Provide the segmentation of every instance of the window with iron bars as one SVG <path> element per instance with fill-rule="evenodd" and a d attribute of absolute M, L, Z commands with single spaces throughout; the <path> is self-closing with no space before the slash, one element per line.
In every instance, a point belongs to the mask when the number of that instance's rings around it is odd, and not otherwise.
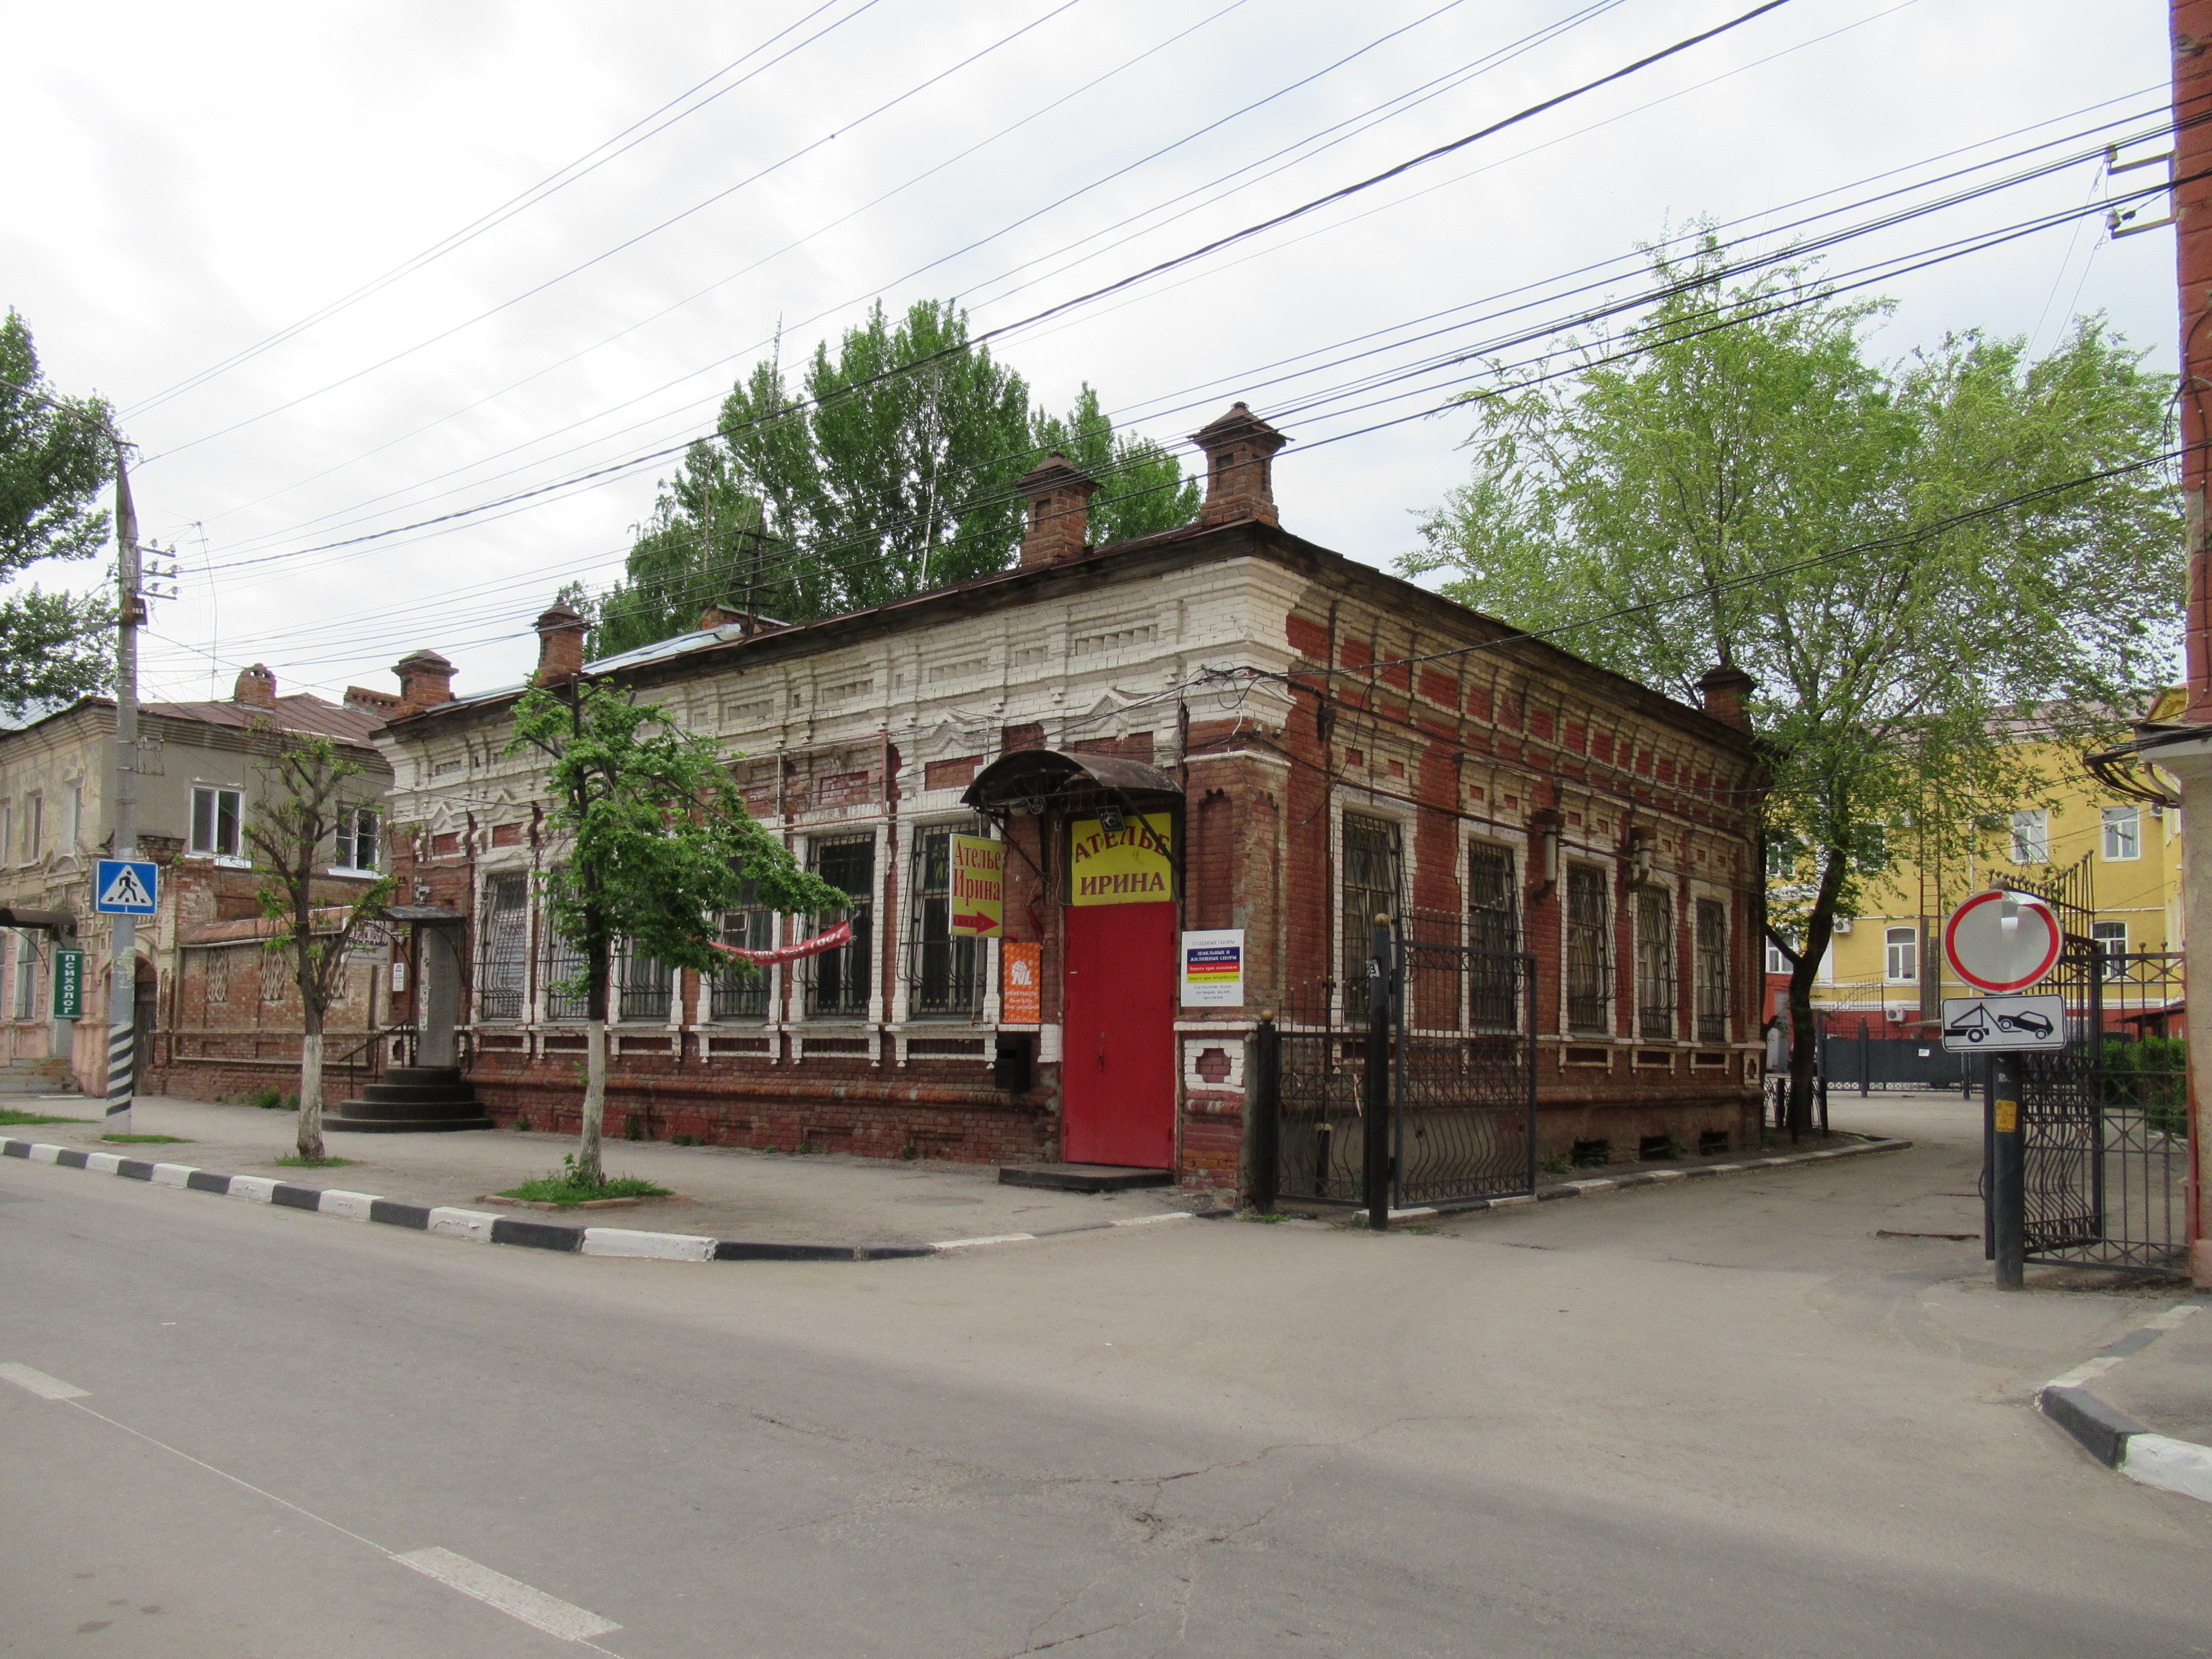
<path fill-rule="evenodd" d="M 1671 895 L 1664 890 L 1649 886 L 1637 889 L 1637 990 L 1639 1036 L 1650 1041 L 1674 1037 L 1677 990 Z"/>
<path fill-rule="evenodd" d="M 623 941 L 616 965 L 620 989 L 617 1005 L 617 1018 L 623 1021 L 666 1021 L 672 1004 L 673 976 L 668 963 L 658 958 L 640 953 L 634 940 Z"/>
<path fill-rule="evenodd" d="M 1603 1032 L 1607 1029 L 1612 987 L 1609 915 L 1605 872 L 1591 866 L 1570 866 L 1567 873 L 1566 939 L 1566 986 L 1570 1030 L 1583 1032 Z"/>
<path fill-rule="evenodd" d="M 584 953 L 567 942 L 555 929 L 550 905 L 541 915 L 539 925 L 542 942 L 539 981 L 543 989 L 544 1018 L 550 1020 L 574 1020 L 589 1018 L 589 998 L 584 986 L 586 966 Z M 566 992 L 556 988 L 568 982 L 574 988 Z"/>
<path fill-rule="evenodd" d="M 1696 904 L 1696 1006 L 1697 1040 L 1705 1043 L 1727 1041 L 1729 1024 L 1729 989 L 1726 909 L 1721 902 L 1702 900 Z"/>
<path fill-rule="evenodd" d="M 717 1020 L 766 1018 L 769 1010 L 772 969 L 763 967 L 744 968 L 734 965 L 715 975 L 711 994 L 711 1017 Z M 720 940 L 725 945 L 751 951 L 768 951 L 775 948 L 776 913 L 757 903 L 750 881 L 741 907 L 722 915 Z"/>
<path fill-rule="evenodd" d="M 988 949 L 976 937 L 956 937 L 951 930 L 951 838 L 956 835 L 982 835 L 983 826 L 974 823 L 917 827 L 914 833 L 908 884 L 908 935 L 906 962 L 909 1013 L 915 1017 L 972 1016 L 981 1008 Z"/>
<path fill-rule="evenodd" d="M 1346 1012 L 1364 1017 L 1367 960 L 1370 954 L 1370 932 L 1376 915 L 1398 916 L 1401 874 L 1400 830 L 1396 823 L 1346 813 L 1343 819 L 1342 918 Z"/>
<path fill-rule="evenodd" d="M 1516 1027 L 1517 964 L 1509 958 L 1521 949 L 1513 851 L 1505 848 L 1477 843 L 1469 847 L 1468 885 L 1470 1010 L 1471 1023 L 1476 1030 L 1511 1030 Z"/>
<path fill-rule="evenodd" d="M 810 959 L 805 990 L 806 1012 L 811 1016 L 866 1016 L 869 1007 L 875 836 L 868 834 L 815 839 L 809 848 L 809 866 L 824 880 L 850 895 L 851 903 L 843 910 L 815 918 L 817 933 L 833 927 L 842 920 L 851 921 L 851 943 Z"/>
<path fill-rule="evenodd" d="M 526 874 L 495 874 L 486 879 L 478 911 L 479 960 L 476 984 L 476 1018 L 481 1022 L 514 1022 L 522 1018 L 526 989 L 528 912 Z"/>

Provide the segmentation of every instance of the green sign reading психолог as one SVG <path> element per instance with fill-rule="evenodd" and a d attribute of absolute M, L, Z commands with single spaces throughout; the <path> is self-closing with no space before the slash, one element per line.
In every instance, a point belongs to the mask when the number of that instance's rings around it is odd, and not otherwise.
<path fill-rule="evenodd" d="M 52 1017 L 59 1019 L 76 1019 L 82 1016 L 84 952 L 79 950 L 65 949 L 53 951 L 52 975 Z"/>

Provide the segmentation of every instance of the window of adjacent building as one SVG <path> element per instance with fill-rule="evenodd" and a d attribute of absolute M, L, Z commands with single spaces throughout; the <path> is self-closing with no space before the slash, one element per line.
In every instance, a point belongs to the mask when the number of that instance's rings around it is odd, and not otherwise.
<path fill-rule="evenodd" d="M 373 872 L 379 867 L 380 851 L 380 815 L 374 808 L 356 807 L 341 810 L 336 836 L 335 860 L 337 868 Z"/>
<path fill-rule="evenodd" d="M 1765 970 L 1770 975 L 1788 975 L 1791 971 L 1791 967 L 1781 947 L 1770 939 L 1765 944 Z"/>
<path fill-rule="evenodd" d="M 1365 963 L 1370 953 L 1370 934 L 1378 914 L 1395 918 L 1400 911 L 1401 841 L 1399 826 L 1392 821 L 1346 813 L 1343 820 L 1342 923 L 1344 945 L 1343 975 L 1346 987 L 1364 987 L 1366 981 Z M 1347 992 L 1346 1007 L 1364 1006 L 1364 991 Z"/>
<path fill-rule="evenodd" d="M 1566 938 L 1566 982 L 1569 1024 L 1571 1030 L 1598 1032 L 1606 1030 L 1612 989 L 1609 918 L 1605 872 L 1591 866 L 1570 866 L 1567 873 Z"/>
<path fill-rule="evenodd" d="M 668 963 L 641 952 L 634 941 L 623 940 L 614 963 L 619 990 L 616 1017 L 623 1021 L 666 1021 L 672 1004 L 673 977 Z"/>
<path fill-rule="evenodd" d="M 194 789 L 190 852 L 232 858 L 240 856 L 242 811 L 242 791 L 236 789 L 202 787 Z"/>
<path fill-rule="evenodd" d="M 71 783 L 70 790 L 67 825 L 68 848 L 72 853 L 82 845 L 82 830 L 83 786 L 82 782 Z"/>
<path fill-rule="evenodd" d="M 12 847 L 13 821 L 12 803 L 0 799 L 0 862 L 8 861 Z"/>
<path fill-rule="evenodd" d="M 1719 902 L 1699 900 L 1695 907 L 1695 1009 L 1697 1040 L 1703 1042 L 1725 1042 L 1728 1035 L 1727 909 Z"/>
<path fill-rule="evenodd" d="M 14 936 L 14 1018 L 18 1020 L 33 1019 L 38 1016 L 39 957 L 36 936 L 18 931 Z"/>
<path fill-rule="evenodd" d="M 825 931 L 847 920 L 853 925 L 850 943 L 809 960 L 805 1010 L 812 1016 L 865 1016 L 869 1007 L 875 836 L 872 834 L 819 838 L 810 843 L 809 862 L 815 873 L 850 896 L 845 909 L 815 918 L 815 932 Z"/>
<path fill-rule="evenodd" d="M 515 1021 L 522 1018 L 526 986 L 528 884 L 525 873 L 495 874 L 485 881 L 479 912 L 480 957 L 476 988 L 477 1018 L 484 1021 Z"/>
<path fill-rule="evenodd" d="M 2048 812 L 2040 809 L 2015 811 L 2010 816 L 2010 860 L 2016 865 L 2045 864 L 2050 861 L 2050 845 Z"/>
<path fill-rule="evenodd" d="M 25 804 L 25 842 L 22 856 L 26 862 L 36 860 L 43 850 L 45 840 L 44 805 L 43 793 L 33 793 L 27 797 Z"/>
<path fill-rule="evenodd" d="M 1885 933 L 1885 980 L 1890 983 L 1917 983 L 1919 977 L 1919 943 L 1917 928 L 1907 926 L 1887 927 Z"/>
<path fill-rule="evenodd" d="M 953 834 L 981 834 L 976 825 L 919 826 L 915 831 L 908 880 L 909 904 L 907 971 L 910 1012 L 917 1017 L 972 1014 L 981 1006 L 987 950 L 978 939 L 954 937 L 951 928 L 951 845 Z"/>
<path fill-rule="evenodd" d="M 2129 965 L 2125 958 L 2129 949 L 2129 929 L 2125 921 L 2097 921 L 2093 924 L 2093 938 L 2105 951 L 2104 977 L 2112 981 L 2124 980 L 2127 975 Z"/>
<path fill-rule="evenodd" d="M 1674 1036 L 1677 996 L 1672 896 L 1663 889 L 1645 886 L 1636 890 L 1636 973 L 1639 1036 L 1653 1041 Z"/>
<path fill-rule="evenodd" d="M 1520 965 L 1516 955 L 1521 949 L 1514 854 L 1510 848 L 1477 843 L 1469 846 L 1468 879 L 1468 923 L 1469 969 L 1472 1023 L 1479 1030 L 1516 1029 Z"/>
<path fill-rule="evenodd" d="M 714 1019 L 764 1018 L 768 1013 L 772 969 L 762 966 L 746 969 L 733 966 L 716 975 L 711 992 L 710 1013 Z M 721 918 L 720 943 L 732 947 L 752 951 L 768 951 L 775 948 L 776 917 L 775 911 L 758 904 L 749 881 L 744 902 L 738 909 L 725 913 Z"/>
<path fill-rule="evenodd" d="M 2141 856 L 2140 815 L 2138 807 L 2133 805 L 2105 807 L 2102 813 L 2103 856 L 2107 860 L 2134 860 Z"/>

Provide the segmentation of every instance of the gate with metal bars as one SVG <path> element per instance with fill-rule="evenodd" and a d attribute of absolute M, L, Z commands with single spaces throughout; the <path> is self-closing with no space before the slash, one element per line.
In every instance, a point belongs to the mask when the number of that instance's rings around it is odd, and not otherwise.
<path fill-rule="evenodd" d="M 2057 912 L 2066 935 L 2056 969 L 2036 990 L 2064 996 L 2071 1041 L 2062 1054 L 2021 1055 L 2025 1255 L 2029 1260 L 2158 1274 L 2185 1271 L 2187 1243 L 2185 1181 L 2189 1167 L 2185 1044 L 2165 1031 L 2179 1022 L 2183 990 L 2179 953 L 2109 951 L 2094 934 L 2094 908 L 2056 882 L 2044 896 Z"/>
<path fill-rule="evenodd" d="M 1510 933 L 1447 913 L 1411 912 L 1402 918 L 1393 939 L 1396 969 L 1389 1022 L 1390 1203 L 1395 1208 L 1533 1192 L 1535 1183 L 1535 963 L 1533 955 L 1494 945 L 1518 943 Z M 1259 1108 L 1272 1119 L 1274 1196 L 1322 1202 L 1364 1203 L 1363 1084 L 1369 1042 L 1364 981 L 1354 981 L 1339 999 L 1327 982 L 1287 1000 L 1277 1023 L 1261 1028 Z"/>

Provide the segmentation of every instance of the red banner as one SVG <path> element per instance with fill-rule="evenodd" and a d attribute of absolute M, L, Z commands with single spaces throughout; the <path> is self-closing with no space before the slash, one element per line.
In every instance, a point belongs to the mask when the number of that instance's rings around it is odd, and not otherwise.
<path fill-rule="evenodd" d="M 853 929 L 849 920 L 817 936 L 791 945 L 767 951 L 753 951 L 714 942 L 714 947 L 758 966 L 784 963 L 820 955 L 851 943 Z"/>

